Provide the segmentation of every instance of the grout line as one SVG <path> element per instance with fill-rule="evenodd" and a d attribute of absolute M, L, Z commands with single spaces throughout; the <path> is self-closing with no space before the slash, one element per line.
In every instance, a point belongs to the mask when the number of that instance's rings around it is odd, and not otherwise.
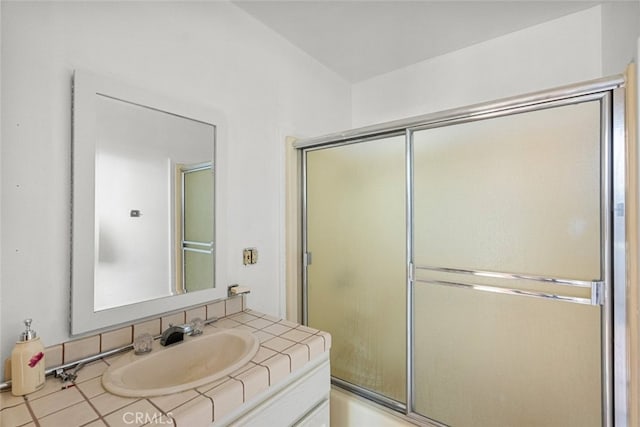
<path fill-rule="evenodd" d="M 106 424 L 107 424 L 100 412 L 97 409 L 92 402 L 90 398 L 88 398 L 84 392 L 76 385 L 75 386 L 75 387 L 89 405 L 95 412 L 98 416 L 98 419 L 102 421 Z M 94 420 L 84 424 L 86 425 L 95 422 L 95 420 Z M 101 393 L 95 396 L 94 397 L 94 398 L 100 395 L 104 393 Z"/>
<path fill-rule="evenodd" d="M 32 418 L 32 421 L 39 427 L 40 425 L 39 421 L 29 403 L 28 398 L 27 400 L 25 397 L 24 402 L 29 413 Z"/>

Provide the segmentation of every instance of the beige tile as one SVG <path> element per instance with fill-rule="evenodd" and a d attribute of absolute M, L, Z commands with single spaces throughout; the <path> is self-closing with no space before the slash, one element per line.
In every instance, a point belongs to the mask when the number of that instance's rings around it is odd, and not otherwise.
<path fill-rule="evenodd" d="M 199 318 L 203 320 L 206 320 L 207 315 L 207 311 L 206 306 L 202 306 L 193 309 L 187 310 L 185 313 L 185 319 L 186 323 L 187 323 L 196 318 Z"/>
<path fill-rule="evenodd" d="M 38 420 L 41 427 L 77 426 L 79 426 L 98 419 L 98 415 L 86 401 L 84 401 L 77 404 L 54 413 Z"/>
<path fill-rule="evenodd" d="M 29 401 L 33 400 L 38 399 L 49 394 L 54 393 L 59 391 L 63 388 L 64 384 L 61 380 L 53 377 L 47 377 L 45 381 L 44 387 L 37 391 L 29 394 L 26 396 Z"/>
<path fill-rule="evenodd" d="M 0 426 L 5 427 L 16 426 L 20 426 L 29 422 L 33 421 L 25 403 L 19 405 L 6 408 L 0 411 Z"/>
<path fill-rule="evenodd" d="M 281 319 L 280 318 L 269 315 L 266 315 L 262 317 L 263 319 L 276 323 L 280 321 Z"/>
<path fill-rule="evenodd" d="M 309 350 L 307 346 L 303 344 L 295 344 L 295 345 L 283 351 L 283 353 L 289 355 L 291 362 L 291 373 L 297 370 L 306 364 L 309 360 Z"/>
<path fill-rule="evenodd" d="M 273 335 L 263 331 L 264 330 L 261 330 L 254 333 L 254 334 L 259 340 L 262 343 L 271 339 L 275 337 L 275 335 Z"/>
<path fill-rule="evenodd" d="M 257 317 L 250 314 L 244 312 L 240 312 L 240 313 L 230 316 L 229 318 L 235 321 L 242 323 L 247 323 L 251 321 L 259 319 Z"/>
<path fill-rule="evenodd" d="M 82 382 L 98 377 L 102 376 L 102 375 L 109 365 L 102 360 L 98 360 L 82 367 L 77 373 L 77 378 L 75 382 L 78 383 Z"/>
<path fill-rule="evenodd" d="M 55 393 L 52 393 L 38 399 L 33 400 L 29 399 L 29 404 L 34 414 L 38 419 L 52 413 L 71 406 L 85 400 L 80 393 L 75 387 L 72 387 L 67 389 L 61 390 Z"/>
<path fill-rule="evenodd" d="M 183 404 L 193 399 L 199 395 L 196 391 L 192 390 L 188 390 L 183 392 L 170 394 L 171 395 L 159 396 L 148 399 L 156 406 L 161 409 L 166 413 Z"/>
<path fill-rule="evenodd" d="M 280 335 L 285 333 L 291 330 L 291 328 L 280 324 L 274 324 L 270 326 L 263 329 L 262 330 L 262 331 L 267 332 L 274 335 Z"/>
<path fill-rule="evenodd" d="M 256 329 L 246 325 L 247 324 L 242 324 L 234 328 L 235 329 L 245 330 L 251 333 L 257 332 L 257 330 Z"/>
<path fill-rule="evenodd" d="M 273 350 L 269 349 L 265 347 L 260 346 L 259 350 L 258 351 L 252 360 L 252 362 L 257 363 L 259 363 L 276 354 L 277 353 Z"/>
<path fill-rule="evenodd" d="M 230 374 L 229 375 L 230 377 L 234 377 L 234 378 L 252 368 L 256 366 L 256 364 L 252 362 L 249 362 Z"/>
<path fill-rule="evenodd" d="M 301 325 L 300 325 L 295 329 L 310 333 L 311 334 L 315 334 L 319 332 L 317 329 L 311 328 L 307 326 Z"/>
<path fill-rule="evenodd" d="M 185 312 L 180 312 L 171 315 L 165 316 L 161 318 L 161 330 L 164 331 L 171 325 L 181 325 L 185 323 Z"/>
<path fill-rule="evenodd" d="M 242 298 L 236 296 L 225 300 L 226 314 L 228 316 L 241 312 L 243 308 Z"/>
<path fill-rule="evenodd" d="M 284 320 L 280 320 L 279 324 L 283 325 L 284 326 L 292 328 L 296 328 L 301 325 L 297 323 L 286 320 L 282 319 Z"/>
<path fill-rule="evenodd" d="M 285 339 L 278 337 L 276 337 L 262 343 L 261 345 L 277 352 L 280 352 L 290 347 L 295 344 L 295 342 Z"/>
<path fill-rule="evenodd" d="M 100 353 L 100 335 L 96 335 L 64 343 L 64 363 L 75 361 Z"/>
<path fill-rule="evenodd" d="M 311 334 L 297 329 L 291 329 L 291 330 L 285 333 L 280 336 L 281 338 L 285 338 L 296 342 L 300 342 L 306 339 L 311 336 Z"/>
<path fill-rule="evenodd" d="M 289 356 L 281 354 L 277 354 L 259 364 L 268 368 L 269 372 L 269 382 L 271 386 L 279 382 L 285 378 L 290 374 L 290 360 Z"/>
<path fill-rule="evenodd" d="M 255 310 L 247 308 L 246 307 L 243 311 L 247 313 L 251 314 L 257 317 L 264 317 L 265 315 L 265 314 Z"/>
<path fill-rule="evenodd" d="M 230 319 L 225 318 L 220 320 L 215 323 L 215 326 L 219 328 L 224 328 L 229 329 L 234 328 L 241 325 L 241 323 L 237 322 L 234 321 Z"/>
<path fill-rule="evenodd" d="M 82 427 L 107 427 L 107 425 L 101 420 L 99 419 L 95 421 L 85 425 Z"/>
<path fill-rule="evenodd" d="M 44 353 L 45 353 L 45 357 L 46 369 L 59 366 L 63 365 L 63 346 L 61 344 L 53 346 L 46 347 Z"/>
<path fill-rule="evenodd" d="M 301 342 L 308 347 L 309 351 L 309 360 L 311 360 L 325 352 L 324 351 L 324 339 L 317 335 L 313 335 Z"/>
<path fill-rule="evenodd" d="M 110 350 L 128 345 L 132 343 L 132 326 L 127 327 L 118 329 L 113 331 L 107 332 L 101 334 L 101 352 L 104 352 Z"/>
<path fill-rule="evenodd" d="M 105 393 L 97 396 L 91 399 L 92 404 L 98 411 L 101 415 L 105 415 L 131 404 L 139 398 L 128 398 L 119 396 L 109 393 Z"/>
<path fill-rule="evenodd" d="M 157 426 L 172 426 L 172 420 L 152 405 L 149 401 L 143 399 L 122 408 L 103 418 L 110 427 L 121 427 L 140 426 L 146 424 Z"/>
<path fill-rule="evenodd" d="M 90 399 L 101 394 L 107 392 L 102 385 L 102 381 L 101 377 L 98 377 L 81 383 L 76 384 L 77 387 L 82 393 L 86 398 Z"/>
<path fill-rule="evenodd" d="M 207 319 L 217 318 L 221 318 L 226 316 L 225 302 L 223 301 L 220 301 L 213 303 L 206 306 L 207 308 Z"/>
<path fill-rule="evenodd" d="M 212 402 L 209 398 L 202 396 L 198 396 L 171 411 L 171 415 L 175 422 L 176 427 L 207 426 L 213 421 L 213 406 Z"/>
<path fill-rule="evenodd" d="M 321 331 L 316 335 L 320 336 L 324 339 L 324 343 L 325 351 L 329 351 L 331 347 L 332 343 L 331 335 L 327 332 Z"/>
<path fill-rule="evenodd" d="M 267 368 L 262 366 L 255 366 L 235 378 L 239 380 L 243 383 L 244 395 L 244 401 L 246 402 L 269 387 L 269 373 Z"/>
<path fill-rule="evenodd" d="M 204 385 L 196 389 L 197 391 L 204 394 L 214 388 L 219 386 L 228 381 L 232 380 L 232 378 L 228 376 L 224 377 L 210 383 Z"/>
<path fill-rule="evenodd" d="M 243 404 L 243 386 L 241 382 L 236 380 L 231 380 L 207 392 L 206 395 L 213 400 L 213 421 L 219 420 L 239 406 Z"/>
<path fill-rule="evenodd" d="M 265 328 L 274 324 L 274 322 L 269 321 L 262 318 L 257 318 L 254 320 L 250 321 L 246 323 L 248 327 L 249 326 L 257 329 L 261 329 Z"/>
<path fill-rule="evenodd" d="M 9 407 L 15 406 L 21 404 L 23 404 L 25 400 L 22 396 L 15 396 L 9 391 L 0 392 L 0 409 L 3 409 Z"/>
<path fill-rule="evenodd" d="M 133 325 L 133 337 L 134 339 L 139 336 L 145 333 L 149 334 L 153 337 L 157 336 L 161 334 L 161 322 L 159 318 L 158 318 Z"/>

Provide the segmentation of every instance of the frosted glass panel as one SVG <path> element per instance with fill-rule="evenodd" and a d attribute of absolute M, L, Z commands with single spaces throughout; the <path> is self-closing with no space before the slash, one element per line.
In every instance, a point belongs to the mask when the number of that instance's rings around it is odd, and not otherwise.
<path fill-rule="evenodd" d="M 210 167 L 206 169 L 190 172 L 184 174 L 184 195 L 185 199 L 184 214 L 185 240 L 189 241 L 212 242 L 214 222 L 213 215 L 213 192 L 214 186 L 212 170 Z"/>
<path fill-rule="evenodd" d="M 417 412 L 451 426 L 584 427 L 601 426 L 600 308 L 592 306 L 515 296 L 494 294 L 427 284 L 417 283 L 415 289 L 415 326 L 415 399 Z"/>
<path fill-rule="evenodd" d="M 212 250 L 212 245 L 214 236 L 213 197 L 214 182 L 212 168 L 209 166 L 202 170 L 184 171 L 184 241 L 183 257 L 184 281 L 184 288 L 188 292 L 211 288 L 214 284 L 214 258 Z"/>
<path fill-rule="evenodd" d="M 588 281 L 601 279 L 600 156 L 600 103 L 595 101 L 416 132 L 414 136 L 414 244 L 417 281 L 414 286 L 415 411 L 451 426 L 601 426 L 601 307 L 534 298 L 497 294 L 424 282 L 431 280 L 527 290 L 590 299 L 590 289 L 568 287 L 555 284 L 428 271 L 418 267 L 441 267 L 468 270 L 481 270 Z"/>
<path fill-rule="evenodd" d="M 406 356 L 405 193 L 405 151 L 404 136 L 307 152 L 307 225 L 308 249 L 312 254 L 312 262 L 308 270 L 308 321 L 310 326 L 332 333 L 331 368 L 334 376 L 401 402 L 405 402 Z"/>
<path fill-rule="evenodd" d="M 185 250 L 184 253 L 184 262 L 185 284 L 186 290 L 189 292 L 211 288 L 214 282 L 214 271 L 213 258 L 212 254 L 207 254 Z M 191 246 L 197 249 L 202 249 L 201 247 Z"/>
<path fill-rule="evenodd" d="M 416 132 L 414 136 L 415 193 L 415 262 L 417 266 L 445 267 L 495 271 L 587 280 L 600 279 L 600 103 L 595 101 L 585 103 Z"/>

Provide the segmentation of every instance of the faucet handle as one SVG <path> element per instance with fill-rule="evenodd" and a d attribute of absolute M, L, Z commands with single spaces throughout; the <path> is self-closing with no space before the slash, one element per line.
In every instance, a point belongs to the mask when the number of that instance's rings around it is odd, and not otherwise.
<path fill-rule="evenodd" d="M 192 319 L 189 323 L 190 326 L 192 330 L 191 334 L 192 336 L 199 335 L 203 333 L 204 326 L 204 322 L 201 318 L 197 317 Z"/>

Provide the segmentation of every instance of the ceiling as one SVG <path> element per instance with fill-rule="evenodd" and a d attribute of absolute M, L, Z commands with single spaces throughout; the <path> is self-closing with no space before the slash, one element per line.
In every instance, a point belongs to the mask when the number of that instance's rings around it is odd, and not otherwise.
<path fill-rule="evenodd" d="M 506 0 L 500 1 L 445 1 L 371 0 L 367 1 L 275 0 L 236 0 L 232 2 L 350 82 L 358 82 L 427 59 L 594 6 L 601 2 L 574 0 L 570 1 L 550 0 L 544 1 Z"/>

